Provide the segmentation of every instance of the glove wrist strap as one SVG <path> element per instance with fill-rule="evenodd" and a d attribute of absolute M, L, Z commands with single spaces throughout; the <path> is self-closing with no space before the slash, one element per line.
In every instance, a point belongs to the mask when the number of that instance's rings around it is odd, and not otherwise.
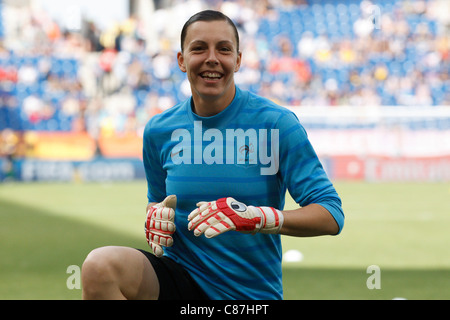
<path fill-rule="evenodd" d="M 257 230 L 254 231 L 267 234 L 278 234 L 280 231 L 284 221 L 284 217 L 281 211 L 276 209 L 272 207 L 260 207 L 248 206 L 249 209 L 261 216 L 261 224 Z"/>

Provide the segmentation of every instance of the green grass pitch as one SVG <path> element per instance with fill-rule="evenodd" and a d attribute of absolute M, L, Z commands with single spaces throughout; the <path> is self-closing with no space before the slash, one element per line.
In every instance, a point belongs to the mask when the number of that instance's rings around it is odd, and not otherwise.
<path fill-rule="evenodd" d="M 409 299 L 450 299 L 450 183 L 427 184 L 411 183 L 372 183 L 336 182 L 335 186 L 343 201 L 346 222 L 342 235 L 313 238 L 283 237 L 283 252 L 296 249 L 302 253 L 303 261 L 283 263 L 283 275 L 285 299 L 390 299 L 399 297 Z M 8 183 L 0 185 L 0 299 L 81 299 L 81 290 L 67 288 L 67 281 L 72 274 L 66 272 L 69 265 L 81 266 L 85 257 L 92 248 L 107 245 L 121 245 L 147 249 L 143 229 L 146 201 L 146 184 L 142 181 L 137 182 L 110 184 L 60 184 L 49 183 L 29 184 Z M 380 289 L 369 289 L 365 283 L 372 274 L 366 271 L 371 264 L 380 267 L 379 281 Z M 296 207 L 288 195 L 285 209 Z"/>

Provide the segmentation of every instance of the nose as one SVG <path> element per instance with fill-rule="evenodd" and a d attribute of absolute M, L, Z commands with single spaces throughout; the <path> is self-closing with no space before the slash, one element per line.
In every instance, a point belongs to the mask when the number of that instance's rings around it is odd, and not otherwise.
<path fill-rule="evenodd" d="M 209 64 L 213 64 L 217 65 L 219 63 L 217 58 L 215 50 L 209 50 L 207 60 L 206 58 L 206 63 Z"/>

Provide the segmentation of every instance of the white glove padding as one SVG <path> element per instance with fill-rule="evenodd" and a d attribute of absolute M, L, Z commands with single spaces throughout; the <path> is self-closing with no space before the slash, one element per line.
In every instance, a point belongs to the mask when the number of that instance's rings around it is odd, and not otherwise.
<path fill-rule="evenodd" d="M 199 236 L 204 233 L 207 238 L 211 238 L 231 230 L 235 230 L 245 233 L 270 233 L 274 234 L 279 232 L 284 221 L 283 214 L 277 209 L 270 207 L 261 207 L 247 206 L 230 197 L 226 198 L 222 198 L 213 202 L 200 202 L 197 204 L 198 208 L 191 212 L 188 217 L 189 223 L 188 228 L 190 231 L 194 230 L 194 235 Z"/>
<path fill-rule="evenodd" d="M 156 257 L 161 257 L 164 252 L 162 247 L 169 247 L 173 245 L 173 240 L 172 236 L 176 229 L 174 222 L 177 199 L 175 195 L 167 196 L 164 201 L 153 206 L 148 209 L 145 225 L 145 232 L 147 241 Z"/>

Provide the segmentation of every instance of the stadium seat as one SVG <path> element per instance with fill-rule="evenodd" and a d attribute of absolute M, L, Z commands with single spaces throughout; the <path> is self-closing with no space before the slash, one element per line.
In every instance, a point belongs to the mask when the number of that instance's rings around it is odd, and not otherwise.
<path fill-rule="evenodd" d="M 420 46 L 406 41 L 412 38 L 420 26 L 426 26 L 432 37 L 436 37 L 439 30 L 439 22 L 431 20 L 428 16 L 411 13 L 405 13 L 404 17 L 411 29 L 407 39 L 399 39 L 405 47 L 398 56 L 393 57 L 383 52 L 371 51 L 367 62 L 349 64 L 339 59 L 339 43 L 345 39 L 355 40 L 354 23 L 361 18 L 361 0 L 306 0 L 305 4 L 289 6 L 273 6 L 273 12 L 277 14 L 258 17 L 258 30 L 255 38 L 268 41 L 265 45 L 272 55 L 259 57 L 261 81 L 250 84 L 243 84 L 244 88 L 259 92 L 263 83 L 272 83 L 280 80 L 287 89 L 288 95 L 283 103 L 298 100 L 298 90 L 292 90 L 298 85 L 290 73 L 271 74 L 266 70 L 271 57 L 280 54 L 279 39 L 284 36 L 291 41 L 294 56 L 299 57 L 298 44 L 306 32 L 310 32 L 317 41 L 317 36 L 326 36 L 332 49 L 325 62 L 316 59 L 315 55 L 303 58 L 311 70 L 316 86 L 320 82 L 321 88 L 317 92 L 325 91 L 325 84 L 328 79 L 336 79 L 338 88 L 358 89 L 350 82 L 350 73 L 355 72 L 362 74 L 373 74 L 375 66 L 385 64 L 389 71 L 389 76 L 408 77 L 416 71 L 425 74 L 431 72 L 437 73 L 444 72 L 443 68 L 449 68 L 448 63 L 432 65 L 421 62 L 431 49 L 420 52 Z M 13 94 L 18 102 L 16 108 L 6 108 L 0 105 L 0 129 L 8 127 L 19 129 L 30 128 L 34 130 L 59 131 L 71 130 L 71 118 L 57 111 L 53 118 L 35 124 L 30 122 L 23 114 L 23 102 L 30 95 L 36 95 L 51 103 L 58 109 L 66 94 L 62 91 L 52 90 L 45 71 L 40 71 L 37 83 L 12 83 L 1 88 L 5 93 Z M 176 103 L 187 98 L 180 88 L 187 75 L 180 71 L 176 63 L 171 64 L 168 79 L 160 80 L 155 70 L 154 59 L 145 52 L 132 52 L 129 61 L 138 61 L 146 73 L 153 77 L 150 86 L 144 85 L 130 90 L 136 102 L 136 108 L 141 108 L 145 105 L 149 93 L 172 97 Z M 62 82 L 78 82 L 78 71 L 82 62 L 75 58 L 64 57 L 56 54 L 48 55 L 16 52 L 13 50 L 0 57 L 0 68 L 13 68 L 17 70 L 26 63 L 38 69 L 43 59 L 49 59 L 51 64 L 50 75 L 55 76 Z M 430 86 L 434 106 L 448 101 L 449 97 L 450 85 L 445 83 Z M 394 105 L 400 103 L 398 96 L 388 92 L 381 83 L 371 90 L 376 90 L 383 105 Z M 379 7 L 383 15 L 391 15 L 399 6 L 399 0 L 379 0 L 371 2 Z M 384 34 L 379 30 L 375 30 L 372 35 L 376 39 Z M 311 94 L 307 90 L 303 90 L 304 98 Z M 5 27 L 0 22 L 0 37 Z M 117 118 L 125 115 L 118 113 Z"/>

